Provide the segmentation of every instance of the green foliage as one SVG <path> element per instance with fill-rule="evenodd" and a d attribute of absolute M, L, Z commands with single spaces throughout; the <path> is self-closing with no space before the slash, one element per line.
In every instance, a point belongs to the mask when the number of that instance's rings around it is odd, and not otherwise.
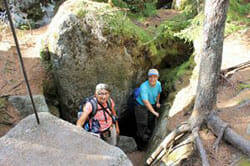
<path fill-rule="evenodd" d="M 115 6 L 122 8 L 128 8 L 128 5 L 122 0 L 112 0 L 112 2 L 114 5 Z"/>
<path fill-rule="evenodd" d="M 250 19 L 245 16 L 248 14 L 249 14 L 250 8 L 250 4 L 245 2 L 245 4 L 243 0 L 230 0 L 230 3 L 227 18 L 228 16 L 227 21 L 239 21 L 248 22 L 249 24 Z"/>
<path fill-rule="evenodd" d="M 169 20 L 166 21 L 161 24 L 157 30 L 161 35 L 159 35 L 163 38 L 170 38 L 174 40 L 179 39 L 183 39 L 183 40 L 191 42 L 194 38 L 192 35 L 196 35 L 198 33 L 194 32 L 196 33 L 189 32 L 194 28 L 197 27 L 197 23 L 199 25 L 202 19 L 200 17 L 194 17 L 194 13 L 190 11 L 189 12 L 187 7 L 183 12 Z"/>
<path fill-rule="evenodd" d="M 250 25 L 250 19 L 249 17 L 245 17 L 249 14 L 250 8 L 250 3 L 247 3 L 242 0 L 230 0 L 229 8 L 228 11 L 226 24 L 225 35 L 228 35 L 234 32 L 245 28 Z"/>
<path fill-rule="evenodd" d="M 45 13 L 41 8 L 40 5 L 40 3 L 35 3 L 35 4 L 25 11 L 23 12 L 26 12 L 28 14 L 27 18 L 33 20 L 35 22 L 43 18 L 43 17 Z"/>
<path fill-rule="evenodd" d="M 204 13 L 202 12 L 200 13 L 192 19 L 189 20 L 189 24 L 187 24 L 187 27 L 174 35 L 178 36 L 180 38 L 191 42 L 192 41 L 196 39 L 200 36 L 201 36 L 203 27 L 203 23 L 205 16 L 204 18 Z"/>
<path fill-rule="evenodd" d="M 79 8 L 76 12 L 76 16 L 79 18 L 83 18 L 86 14 L 88 12 L 84 10 L 80 8 L 80 10 Z"/>
<path fill-rule="evenodd" d="M 162 73 L 161 80 L 164 80 L 165 84 L 164 87 L 166 88 L 167 92 L 171 92 L 175 90 L 175 85 L 177 81 L 182 79 L 183 76 L 187 77 L 191 76 L 193 68 L 194 68 L 195 64 L 194 59 L 194 55 L 190 57 L 189 60 L 185 62 L 179 66 L 178 66 L 174 68 L 169 69 L 165 69 L 160 73 Z"/>
<path fill-rule="evenodd" d="M 118 12 L 114 15 L 108 15 L 108 14 L 104 16 L 105 21 L 108 25 L 106 26 L 104 34 L 105 33 L 112 34 L 115 38 L 119 38 L 122 39 L 122 42 L 126 41 L 130 41 L 131 43 L 136 42 L 138 46 L 139 47 L 143 47 L 147 53 L 152 58 L 156 56 L 157 54 L 157 50 L 155 45 L 154 42 L 150 42 L 153 38 L 153 36 L 148 33 L 143 29 L 139 27 L 130 20 L 125 13 L 121 12 Z"/>
<path fill-rule="evenodd" d="M 249 166 L 250 164 L 250 159 L 246 157 L 243 158 L 239 161 L 238 166 Z"/>
<path fill-rule="evenodd" d="M 237 88 L 237 89 L 241 91 L 241 90 L 245 89 L 250 88 L 250 84 L 244 83 L 240 83 Z"/>
<path fill-rule="evenodd" d="M 156 4 L 151 2 L 152 3 L 144 3 L 144 7 L 142 11 L 141 10 L 141 15 L 145 17 L 147 17 L 151 16 L 156 15 Z"/>
<path fill-rule="evenodd" d="M 23 24 L 19 26 L 19 29 L 24 30 L 29 30 L 30 28 L 28 25 L 24 24 Z"/>
<path fill-rule="evenodd" d="M 127 3 L 122 0 L 112 0 L 112 4 L 115 6 L 122 8 L 128 8 L 128 7 Z M 100 2 L 108 3 L 108 0 L 95 0 L 93 1 Z"/>
<path fill-rule="evenodd" d="M 52 64 L 49 62 L 50 58 L 49 53 L 47 51 L 43 50 L 41 50 L 40 53 L 40 55 L 44 69 L 48 72 L 52 70 Z"/>
<path fill-rule="evenodd" d="M 122 12 L 117 12 L 115 16 L 111 15 L 107 15 L 106 14 L 105 19 L 109 26 L 109 28 L 108 30 L 114 35 L 120 35 L 127 38 L 134 38 L 141 41 L 143 43 L 147 42 L 148 41 L 153 37 L 150 35 L 144 30 L 136 25 Z"/>
<path fill-rule="evenodd" d="M 192 15 L 193 18 L 196 14 L 197 16 L 197 7 L 198 9 L 197 1 L 195 0 L 183 0 L 180 2 L 181 4 L 178 10 L 184 11 L 183 12 L 187 15 Z M 203 5 L 201 4 L 203 3 L 199 4 L 199 5 Z"/>
<path fill-rule="evenodd" d="M 194 17 L 194 13 L 192 12 L 193 8 L 190 12 L 187 7 L 183 13 L 176 18 L 173 18 L 174 22 L 170 23 L 170 21 L 164 24 L 169 28 L 167 29 L 173 30 L 172 25 L 174 28 L 175 33 L 173 35 L 180 38 L 185 40 L 192 41 L 196 39 L 197 37 L 201 36 L 203 28 L 203 22 L 205 18 L 204 13 L 203 11 Z M 250 10 L 250 5 L 249 3 L 245 4 L 243 4 L 243 0 L 230 0 L 229 10 L 228 11 L 226 25 L 225 31 L 225 35 L 228 35 L 236 31 L 246 28 L 246 26 L 249 26 L 250 20 L 250 19 L 246 17 L 246 16 Z M 166 33 L 170 33 L 172 32 L 168 32 Z M 180 22 L 179 24 L 177 23 Z"/>
<path fill-rule="evenodd" d="M 4 98 L 0 98 L 0 109 L 4 108 L 5 106 L 5 99 Z"/>

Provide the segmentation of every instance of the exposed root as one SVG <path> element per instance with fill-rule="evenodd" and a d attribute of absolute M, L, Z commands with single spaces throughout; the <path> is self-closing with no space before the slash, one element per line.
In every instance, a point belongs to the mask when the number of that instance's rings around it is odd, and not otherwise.
<path fill-rule="evenodd" d="M 217 116 L 216 116 L 214 112 L 209 114 L 207 121 L 208 126 L 215 135 L 219 136 L 221 132 L 222 130 L 223 132 L 223 128 L 225 128 L 223 133 L 221 137 L 226 141 L 233 145 L 233 146 L 249 156 L 250 156 L 250 141 L 245 139 L 229 127 L 227 125 L 224 121 L 223 121 Z M 227 127 L 225 127 L 226 125 Z"/>
<path fill-rule="evenodd" d="M 165 165 L 170 165 L 172 166 L 177 165 L 184 159 L 188 158 L 193 153 L 194 147 L 193 149 L 195 143 L 200 154 L 202 161 L 202 166 L 209 166 L 209 164 L 206 152 L 201 139 L 199 135 L 199 127 L 191 128 L 189 123 L 184 123 L 171 132 L 162 142 L 152 154 L 146 161 L 148 165 L 157 165 L 161 162 Z M 218 117 L 213 113 L 210 113 L 206 121 L 208 126 L 214 134 L 218 136 L 215 142 L 214 147 L 217 153 L 219 143 L 222 138 L 249 156 L 250 156 L 250 142 L 239 135 L 232 130 L 227 123 L 224 122 Z M 192 130 L 192 135 L 191 133 Z"/>
<path fill-rule="evenodd" d="M 227 69 L 221 70 L 222 75 L 226 76 L 224 77 L 227 78 L 233 74 L 234 73 L 245 68 L 250 67 L 250 61 L 249 61 L 242 63 L 238 65 L 231 67 Z"/>
<path fill-rule="evenodd" d="M 213 146 L 213 150 L 214 148 L 217 154 L 218 151 L 218 147 L 219 143 L 221 140 L 224 134 L 225 130 L 228 126 L 228 124 L 225 124 L 221 129 L 219 134 Z"/>
<path fill-rule="evenodd" d="M 205 166 L 209 166 L 209 163 L 207 157 L 206 152 L 205 150 L 202 142 L 199 135 L 199 130 L 200 129 L 196 128 L 194 129 L 193 130 L 193 134 L 197 149 L 198 149 L 202 160 L 202 165 Z"/>
<path fill-rule="evenodd" d="M 221 79 L 222 78 L 229 83 L 232 88 L 236 91 L 237 91 L 237 89 L 234 85 L 229 79 L 228 81 L 228 78 L 222 74 L 220 74 Z"/>

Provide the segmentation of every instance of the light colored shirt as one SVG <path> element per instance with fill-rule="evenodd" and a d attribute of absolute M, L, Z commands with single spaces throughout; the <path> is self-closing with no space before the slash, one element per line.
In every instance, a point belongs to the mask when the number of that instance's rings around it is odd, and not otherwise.
<path fill-rule="evenodd" d="M 104 111 L 103 113 L 102 107 L 98 104 L 97 111 L 94 117 L 92 117 L 99 121 L 100 125 L 100 129 L 99 130 L 100 132 L 104 131 L 110 127 L 111 127 L 112 123 L 112 119 L 108 113 Z M 92 111 L 92 104 L 89 102 L 87 102 L 85 106 L 85 110 L 90 114 Z M 112 114 L 112 110 L 109 109 L 107 105 L 107 103 L 103 104 L 102 104 L 104 108 L 106 108 L 107 111 L 111 114 Z M 110 108 L 114 110 L 114 108 L 115 104 L 113 100 L 111 98 L 112 108 Z M 107 122 L 106 122 L 104 114 L 105 113 L 107 120 Z"/>
<path fill-rule="evenodd" d="M 136 99 L 139 104 L 144 106 L 144 104 L 142 100 L 146 100 L 150 102 L 152 104 L 156 104 L 156 101 L 158 96 L 162 91 L 161 83 L 158 81 L 157 81 L 155 86 L 154 87 L 150 86 L 149 82 L 147 81 L 145 81 L 145 82 L 141 84 L 140 89 L 140 94 Z"/>

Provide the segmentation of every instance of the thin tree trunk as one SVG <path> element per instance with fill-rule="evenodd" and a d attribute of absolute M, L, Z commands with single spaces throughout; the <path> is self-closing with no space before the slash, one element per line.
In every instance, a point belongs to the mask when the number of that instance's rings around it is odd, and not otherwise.
<path fill-rule="evenodd" d="M 199 75 L 198 85 L 195 102 L 194 109 L 192 114 L 190 118 L 191 126 L 194 127 L 198 127 L 202 124 L 204 119 L 212 109 L 216 107 L 217 84 L 221 67 L 223 45 L 225 24 L 227 11 L 229 2 L 229 0 L 206 0 L 205 9 L 205 17 L 203 35 L 203 49 L 201 59 Z"/>
<path fill-rule="evenodd" d="M 200 127 L 204 121 L 204 120 L 213 109 L 216 108 L 217 90 L 218 81 L 221 67 L 222 55 L 224 35 L 225 24 L 229 0 L 206 0 L 205 9 L 205 19 L 203 29 L 203 47 L 201 59 L 199 75 L 198 84 L 195 102 L 193 111 L 191 116 L 189 120 L 193 129 L 193 135 L 198 150 L 199 150 L 202 161 L 202 166 L 207 166 L 209 165 L 206 153 L 201 140 L 199 134 Z"/>

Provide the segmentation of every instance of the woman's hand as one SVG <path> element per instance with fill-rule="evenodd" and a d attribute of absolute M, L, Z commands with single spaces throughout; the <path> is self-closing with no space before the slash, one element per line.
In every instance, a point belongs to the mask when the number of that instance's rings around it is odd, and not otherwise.
<path fill-rule="evenodd" d="M 117 135 L 120 135 L 120 132 L 119 127 L 116 127 L 116 131 Z"/>
<path fill-rule="evenodd" d="M 120 133 L 119 124 L 118 126 L 118 121 L 116 121 L 115 128 L 116 126 L 116 132 L 118 136 Z"/>

